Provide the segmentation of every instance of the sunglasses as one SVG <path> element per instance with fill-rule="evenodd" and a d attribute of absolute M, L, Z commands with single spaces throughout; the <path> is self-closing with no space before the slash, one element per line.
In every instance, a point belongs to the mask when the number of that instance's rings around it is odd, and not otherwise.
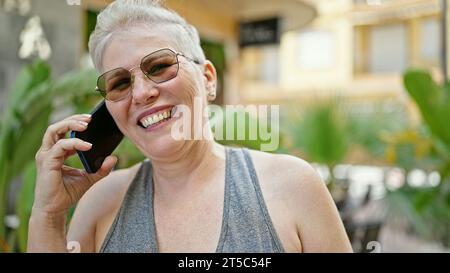
<path fill-rule="evenodd" d="M 139 68 L 147 78 L 157 84 L 171 80 L 177 76 L 179 69 L 179 63 L 178 56 L 182 56 L 188 60 L 200 65 L 199 61 L 188 57 L 181 53 L 177 53 L 170 49 L 165 48 L 156 51 L 142 58 Z M 131 92 L 133 81 L 132 71 L 136 68 L 128 70 L 124 68 L 117 68 L 104 73 L 98 78 L 96 90 L 108 101 L 117 102 L 127 97 Z"/>

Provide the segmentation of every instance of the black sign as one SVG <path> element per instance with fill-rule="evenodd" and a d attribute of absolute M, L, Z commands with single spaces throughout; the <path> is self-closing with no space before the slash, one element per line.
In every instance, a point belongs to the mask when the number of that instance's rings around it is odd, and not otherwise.
<path fill-rule="evenodd" d="M 239 33 L 239 43 L 241 47 L 244 47 L 252 45 L 261 45 L 278 44 L 280 41 L 280 20 L 277 16 L 276 18 L 272 18 L 263 20 L 249 22 L 245 22 L 240 24 Z"/>

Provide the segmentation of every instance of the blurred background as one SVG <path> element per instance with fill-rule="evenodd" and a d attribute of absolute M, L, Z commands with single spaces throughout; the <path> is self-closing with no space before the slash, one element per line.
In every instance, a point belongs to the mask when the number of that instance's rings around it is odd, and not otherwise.
<path fill-rule="evenodd" d="M 177 11 L 199 29 L 205 54 L 216 66 L 219 77 L 217 105 L 236 104 L 280 104 L 280 118 L 281 142 L 277 153 L 289 153 L 306 159 L 317 168 L 336 202 L 355 252 L 450 252 L 450 100 L 448 82 L 447 2 L 443 0 L 166 0 L 167 6 Z M 98 12 L 112 1 L 100 0 L 0 0 L 0 252 L 25 252 L 28 220 L 32 204 L 35 179 L 34 157 L 47 125 L 72 114 L 89 112 L 101 99 L 94 91 L 97 74 L 93 69 L 87 50 L 88 36 L 94 28 Z M 144 159 L 129 140 L 125 140 L 114 153 L 118 155 L 120 169 Z M 222 142 L 257 149 L 264 139 Z M 69 159 L 67 164 L 82 167 L 76 156 Z M 224 116 L 224 123 L 235 116 Z"/>

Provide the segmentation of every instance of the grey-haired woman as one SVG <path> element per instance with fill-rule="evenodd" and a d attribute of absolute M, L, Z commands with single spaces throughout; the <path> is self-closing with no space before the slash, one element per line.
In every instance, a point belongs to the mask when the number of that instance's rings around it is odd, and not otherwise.
<path fill-rule="evenodd" d="M 82 252 L 349 252 L 351 247 L 336 208 L 326 188 L 313 168 L 303 160 L 289 155 L 277 155 L 253 150 L 225 147 L 210 139 L 197 140 L 175 139 L 171 134 L 171 128 L 180 117 L 175 106 L 184 105 L 193 109 L 195 98 L 200 98 L 202 108 L 215 98 L 216 86 L 216 72 L 212 63 L 205 59 L 196 29 L 177 14 L 155 1 L 116 0 L 99 14 L 96 28 L 90 38 L 89 49 L 94 63 L 100 74 L 97 88 L 105 98 L 107 107 L 119 128 L 148 159 L 130 168 L 112 171 L 117 159 L 113 156 L 106 158 L 98 172 L 94 174 L 64 166 L 64 159 L 78 151 L 90 150 L 91 145 L 78 139 L 65 139 L 65 135 L 69 130 L 84 131 L 91 119 L 88 115 L 75 115 L 49 126 L 36 157 L 37 177 L 35 200 L 30 220 L 28 250 L 32 252 L 66 252 L 69 241 L 78 243 Z M 67 232 L 66 217 L 69 207 L 78 204 Z M 207 118 L 201 117 L 196 122 L 208 124 Z"/>

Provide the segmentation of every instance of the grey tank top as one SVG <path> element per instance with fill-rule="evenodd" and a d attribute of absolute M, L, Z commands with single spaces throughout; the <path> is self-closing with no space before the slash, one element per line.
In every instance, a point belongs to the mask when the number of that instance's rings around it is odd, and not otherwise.
<path fill-rule="evenodd" d="M 248 150 L 226 147 L 226 161 L 225 184 L 223 214 L 221 230 L 216 252 L 241 252 L 246 253 L 250 252 L 261 253 L 284 252 L 283 248 L 271 220 L 263 197 L 255 170 Z M 123 253 L 158 252 L 155 221 L 154 221 L 152 167 L 150 160 L 146 160 L 142 163 L 140 168 L 129 187 L 119 210 L 101 247 L 100 252 L 118 252 Z"/>

